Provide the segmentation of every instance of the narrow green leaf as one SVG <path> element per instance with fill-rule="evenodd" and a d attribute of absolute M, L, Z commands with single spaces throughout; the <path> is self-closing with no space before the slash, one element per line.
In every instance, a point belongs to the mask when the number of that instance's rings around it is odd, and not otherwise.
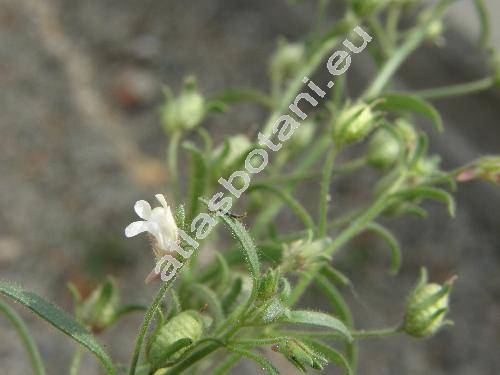
<path fill-rule="evenodd" d="M 240 293 L 242 288 L 242 279 L 241 277 L 237 277 L 233 282 L 230 289 L 227 294 L 223 297 L 221 303 L 223 310 L 226 314 L 231 308 L 233 304 L 234 304 Z"/>
<path fill-rule="evenodd" d="M 20 338 L 23 345 L 28 353 L 33 370 L 34 374 L 39 375 L 45 375 L 45 371 L 44 364 L 39 352 L 38 348 L 27 327 L 23 319 L 11 308 L 0 299 L 0 313 L 3 313 L 10 322 L 18 334 Z"/>
<path fill-rule="evenodd" d="M 352 317 L 349 309 L 344 299 L 338 290 L 323 276 L 317 275 L 315 278 L 315 282 L 328 299 L 332 307 L 339 316 L 339 317 L 347 326 L 352 327 Z"/>
<path fill-rule="evenodd" d="M 328 361 L 336 364 L 340 366 L 344 369 L 346 374 L 353 375 L 353 371 L 349 363 L 343 355 L 343 354 L 336 350 L 323 343 L 319 342 L 320 341 L 307 340 L 306 343 L 310 346 L 316 351 L 325 357 Z"/>
<path fill-rule="evenodd" d="M 415 167 L 419 161 L 420 161 L 427 155 L 428 149 L 428 136 L 424 133 L 420 133 L 418 136 L 417 143 L 416 147 L 411 156 L 411 160 L 409 162 L 408 168 L 411 169 Z"/>
<path fill-rule="evenodd" d="M 223 375 L 227 374 L 230 369 L 235 365 L 238 363 L 241 358 L 241 354 L 239 354 L 234 353 L 229 356 L 223 361 L 212 371 L 211 375 Z"/>
<path fill-rule="evenodd" d="M 212 153 L 213 147 L 213 142 L 210 134 L 206 129 L 202 127 L 197 127 L 197 132 L 200 136 L 203 142 L 204 147 L 204 151 L 208 154 Z"/>
<path fill-rule="evenodd" d="M 127 304 L 118 308 L 113 317 L 113 322 L 114 322 L 118 320 L 122 317 L 130 313 L 134 312 L 145 311 L 147 310 L 147 306 L 143 304 Z"/>
<path fill-rule="evenodd" d="M 441 189 L 430 187 L 414 187 L 402 190 L 391 195 L 391 197 L 398 199 L 409 200 L 415 199 L 424 198 L 432 199 L 440 201 L 446 204 L 449 212 L 450 216 L 455 217 L 455 203 L 453 197 L 447 192 Z"/>
<path fill-rule="evenodd" d="M 11 283 L 2 281 L 0 284 L 0 292 L 25 306 L 41 318 L 45 320 L 64 333 L 91 351 L 100 361 L 108 374 L 116 374 L 114 366 L 110 358 L 105 352 L 89 331 L 84 327 L 73 319 L 70 315 L 55 305 L 51 303 L 34 293 L 25 290 L 19 286 Z"/>
<path fill-rule="evenodd" d="M 187 150 L 191 154 L 192 160 L 191 175 L 189 197 L 190 204 L 187 219 L 188 217 L 188 223 L 192 220 L 198 211 L 199 207 L 199 198 L 204 194 L 207 182 L 207 166 L 206 159 L 202 152 L 193 144 L 188 142 L 183 143 L 183 148 Z"/>
<path fill-rule="evenodd" d="M 338 332 L 342 334 L 345 339 L 350 342 L 352 341 L 352 337 L 350 331 L 342 321 L 327 314 L 321 312 L 309 311 L 291 311 L 290 316 L 289 323 L 300 324 L 312 325 L 326 327 Z"/>
<path fill-rule="evenodd" d="M 391 265 L 390 270 L 392 274 L 397 274 L 400 268 L 401 264 L 401 251 L 400 246 L 398 241 L 395 237 L 389 230 L 377 223 L 371 221 L 366 227 L 366 229 L 374 232 L 382 237 L 386 242 L 388 244 L 391 251 Z"/>
<path fill-rule="evenodd" d="M 175 290 L 171 289 L 169 292 L 170 296 L 170 304 L 167 316 L 168 318 L 169 319 L 181 312 L 183 310 L 182 307 L 179 296 Z M 157 310 L 161 312 L 161 307 Z"/>
<path fill-rule="evenodd" d="M 259 190 L 265 190 L 271 192 L 277 196 L 292 209 L 292 210 L 303 222 L 306 228 L 313 230 L 315 225 L 313 220 L 303 206 L 290 194 L 284 190 L 272 185 L 267 184 L 263 183 L 257 183 L 250 186 L 248 192 Z"/>
<path fill-rule="evenodd" d="M 165 349 L 161 356 L 158 360 L 153 366 L 154 370 L 160 368 L 165 365 L 165 364 L 172 355 L 181 349 L 182 349 L 192 344 L 192 340 L 188 338 L 182 338 L 174 342 L 166 348 Z"/>
<path fill-rule="evenodd" d="M 438 131 L 443 132 L 443 126 L 441 117 L 438 111 L 428 102 L 418 97 L 409 94 L 393 93 L 389 93 L 375 99 L 376 104 L 375 109 L 386 110 L 399 112 L 419 114 L 433 121 Z"/>
<path fill-rule="evenodd" d="M 249 268 L 253 283 L 252 290 L 252 296 L 255 297 L 258 290 L 260 275 L 260 264 L 255 245 L 249 234 L 241 222 L 227 215 L 221 215 L 220 218 L 229 229 L 232 234 L 238 241 L 244 254 L 245 260 Z"/>
<path fill-rule="evenodd" d="M 480 36 L 479 43 L 481 47 L 486 47 L 488 44 L 490 38 L 491 32 L 489 13 L 487 6 L 484 0 L 474 0 L 474 4 L 480 21 L 481 27 L 481 31 Z"/>
<path fill-rule="evenodd" d="M 228 287 L 230 277 L 230 273 L 229 266 L 225 258 L 220 252 L 216 251 L 215 253 L 216 259 L 218 266 L 218 270 L 217 275 L 218 273 L 217 283 L 218 285 L 216 289 L 219 295 Z"/>
<path fill-rule="evenodd" d="M 345 286 L 349 286 L 350 285 L 350 281 L 347 276 L 346 276 L 342 273 L 331 266 L 329 265 L 324 265 L 321 270 L 321 273 L 334 284 Z"/>
<path fill-rule="evenodd" d="M 251 88 L 243 88 L 239 89 L 229 89 L 222 92 L 217 95 L 214 99 L 223 102 L 227 104 L 233 103 L 244 102 L 253 102 L 269 108 L 273 108 L 273 100 L 268 96 L 262 92 Z"/>
<path fill-rule="evenodd" d="M 211 313 L 214 319 L 216 325 L 224 319 L 224 315 L 222 307 L 218 297 L 214 291 L 207 287 L 201 284 L 194 283 L 189 285 L 189 288 L 200 300 L 208 305 L 208 309 Z"/>
<path fill-rule="evenodd" d="M 227 349 L 235 353 L 245 357 L 252 360 L 258 364 L 270 375 L 279 375 L 278 370 L 273 366 L 269 360 L 261 355 L 252 352 L 244 349 L 233 346 L 227 346 Z"/>

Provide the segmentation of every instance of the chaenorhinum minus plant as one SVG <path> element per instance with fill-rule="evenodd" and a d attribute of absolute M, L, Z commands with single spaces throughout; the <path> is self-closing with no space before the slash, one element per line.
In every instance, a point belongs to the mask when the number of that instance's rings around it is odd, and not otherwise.
<path fill-rule="evenodd" d="M 39 296 L 11 282 L 0 282 L 0 292 L 7 298 L 20 303 L 79 344 L 69 367 L 69 374 L 77 375 L 84 348 L 94 354 L 108 374 L 153 375 L 198 374 L 227 375 L 243 358 L 254 362 L 267 374 L 280 374 L 278 369 L 286 360 L 300 372 L 320 371 L 335 365 L 348 375 L 356 373 L 358 341 L 404 334 L 416 338 L 430 337 L 451 322 L 447 319 L 454 276 L 442 284 L 429 283 L 425 268 L 417 285 L 401 303 L 400 318 L 389 328 L 367 328 L 363 322 L 354 321 L 344 297 L 345 288 L 353 288 L 348 277 L 337 268 L 335 256 L 340 250 L 348 251 L 351 239 L 369 230 L 385 240 L 390 251 L 390 272 L 395 275 L 400 268 L 402 252 L 395 234 L 379 223 L 382 216 L 428 215 L 422 204 L 426 199 L 442 202 L 452 217 L 456 207 L 451 193 L 458 183 L 479 179 L 500 185 L 500 156 L 486 156 L 447 172 L 441 169 L 438 155 L 429 154 L 427 133 L 415 124 L 417 116 L 427 120 L 440 132 L 443 127 L 441 117 L 429 100 L 469 94 L 499 86 L 498 52 L 491 52 L 491 75 L 477 81 L 413 92 L 394 91 L 392 80 L 400 67 L 420 45 L 443 38 L 443 17 L 453 0 L 439 0 L 432 4 L 418 0 L 348 0 L 344 18 L 330 25 L 325 16 L 331 9 L 330 0 L 317 1 L 317 17 L 309 35 L 302 40 L 286 41 L 280 38 L 269 64 L 270 94 L 251 89 L 230 89 L 212 97 L 204 95 L 190 76 L 176 95 L 167 87 L 160 118 L 167 137 L 168 199 L 162 194 L 155 195 L 161 206 L 153 208 L 143 199 L 133 207 L 140 219 L 125 228 L 126 237 L 147 233 L 156 263 L 143 288 L 159 288 L 150 304 L 122 304 L 116 282 L 110 277 L 84 298 L 73 284 L 68 285 L 74 300 L 74 314 L 68 313 Z M 222 111 L 237 102 L 251 102 L 269 110 L 269 118 L 262 125 L 262 134 L 252 139 L 247 133 L 234 135 L 217 145 L 202 124 L 212 110 Z M 373 196 L 362 207 L 331 215 L 329 211 L 341 197 L 331 196 L 332 179 L 341 174 L 362 173 L 367 167 L 378 171 L 379 181 L 373 185 Z M 99 343 L 98 334 L 121 322 L 120 318 L 129 312 L 144 312 L 129 363 L 115 363 Z M 344 88 L 345 75 L 333 73 L 347 70 L 351 57 L 344 47 L 357 54 L 362 52 L 353 30 L 368 44 L 366 51 L 378 69 L 360 97 L 348 97 Z M 24 344 L 35 374 L 45 374 L 45 365 L 23 319 L 1 298 L 0 310 L 13 325 Z M 299 184 L 312 180 L 320 181 L 316 210 L 305 206 L 294 196 Z M 297 307 L 297 302 L 313 283 L 330 304 L 330 309 L 319 312 L 317 306 Z M 483 27 L 478 48 L 488 49 L 488 14 L 482 0 L 474 1 Z M 302 226 L 293 232 L 278 225 L 275 217 L 284 209 L 298 217 Z M 180 188 L 178 154 L 187 153 L 191 160 L 187 189 Z M 229 196 L 220 195 L 221 179 L 232 182 L 232 191 L 246 192 L 236 211 Z M 316 83 L 308 78 L 328 59 L 328 71 L 335 76 L 335 82 Z M 294 119 L 284 122 L 289 128 L 274 129 L 277 118 L 293 106 L 303 122 Z M 265 170 L 260 171 L 258 158 L 265 144 L 276 153 Z M 259 170 L 252 180 L 238 181 L 230 174 L 244 166 L 249 170 Z M 360 156 L 340 164 L 338 155 L 356 143 Z M 218 222 L 217 230 L 195 242 L 191 236 L 204 225 L 214 228 Z M 235 241 L 223 241 L 217 233 L 227 230 Z M 272 143 L 277 137 L 291 139 L 286 143 Z M 279 364 L 270 362 L 277 354 L 284 359 Z M 213 195 L 219 198 L 214 202 L 206 199 Z M 204 221 L 196 220 L 205 211 Z"/>

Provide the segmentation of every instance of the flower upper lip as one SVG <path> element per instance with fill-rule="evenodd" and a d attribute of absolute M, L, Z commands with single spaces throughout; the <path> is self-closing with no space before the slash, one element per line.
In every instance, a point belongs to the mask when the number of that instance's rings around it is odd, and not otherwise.
<path fill-rule="evenodd" d="M 144 200 L 140 200 L 135 203 L 134 209 L 138 216 L 144 220 L 132 222 L 125 229 L 125 233 L 126 237 L 133 237 L 141 233 L 146 232 L 150 233 L 155 239 L 158 247 L 164 252 L 168 252 L 171 247 L 171 243 L 178 243 L 178 229 L 170 208 L 163 194 L 156 194 L 155 197 L 160 203 L 162 207 L 156 207 L 152 209 L 149 203 Z"/>

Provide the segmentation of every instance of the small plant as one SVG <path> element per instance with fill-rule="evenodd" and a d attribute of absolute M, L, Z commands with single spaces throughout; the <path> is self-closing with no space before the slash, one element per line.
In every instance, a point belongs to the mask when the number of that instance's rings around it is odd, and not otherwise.
<path fill-rule="evenodd" d="M 500 184 L 500 156 L 487 156 L 450 171 L 441 170 L 438 156 L 428 154 L 426 132 L 416 125 L 415 117 L 422 116 L 442 132 L 442 118 L 428 100 L 472 93 L 499 85 L 498 54 L 492 53 L 492 75 L 478 81 L 447 87 L 414 92 L 394 92 L 391 82 L 398 69 L 421 44 L 442 38 L 442 19 L 452 0 L 440 0 L 432 4 L 418 0 L 348 0 L 344 17 L 333 25 L 326 24 L 324 15 L 330 7 L 329 0 L 317 0 L 317 20 L 310 34 L 304 40 L 291 43 L 281 39 L 269 65 L 271 94 L 249 89 L 226 91 L 210 99 L 204 96 L 191 77 L 177 96 L 167 88 L 160 118 L 169 142 L 167 164 L 169 172 L 168 201 L 162 193 L 155 196 L 161 205 L 154 208 L 143 199 L 133 206 L 140 219 L 125 228 L 126 237 L 147 233 L 156 264 L 146 279 L 149 287 L 159 284 L 158 292 L 149 306 L 121 304 L 116 285 L 110 277 L 87 298 L 83 298 L 75 286 L 69 285 L 76 305 L 72 316 L 35 294 L 9 282 L 0 282 L 0 293 L 22 304 L 94 354 L 108 373 L 171 375 L 185 373 L 227 374 L 243 358 L 254 361 L 268 374 L 280 373 L 266 356 L 273 350 L 302 372 L 321 371 L 329 364 L 337 365 L 348 375 L 356 372 L 356 349 L 358 340 L 404 334 L 420 338 L 431 336 L 446 324 L 453 278 L 440 285 L 428 282 L 426 270 L 405 304 L 401 301 L 401 319 L 390 328 L 361 330 L 362 322 L 354 322 L 340 289 L 351 284 L 348 278 L 335 267 L 334 256 L 359 234 L 370 230 L 386 241 L 391 253 L 390 272 L 397 274 L 401 261 L 401 251 L 396 237 L 377 221 L 382 216 L 427 215 L 421 204 L 426 200 L 442 201 L 452 217 L 456 206 L 450 193 L 458 182 L 481 179 Z M 243 134 L 234 135 L 215 147 L 211 135 L 202 126 L 207 113 L 224 110 L 237 101 L 253 102 L 269 109 L 271 114 L 254 140 Z M 333 175 L 361 173 L 365 167 L 377 170 L 380 178 L 368 203 L 344 213 L 328 214 L 337 199 L 329 196 Z M 145 311 L 129 364 L 115 364 L 94 336 L 116 324 L 126 312 Z M 378 70 L 359 98 L 348 98 L 344 89 L 345 74 L 356 53 L 369 53 Z M 13 324 L 27 348 L 35 374 L 45 374 L 43 361 L 22 319 L 1 299 L 0 309 Z M 300 183 L 318 178 L 321 184 L 317 197 L 317 209 L 307 209 L 293 195 Z M 296 308 L 296 304 L 312 283 L 317 285 L 331 305 L 331 311 L 318 311 L 316 307 Z M 302 227 L 286 234 L 276 223 L 277 214 L 285 208 L 300 219 Z M 178 153 L 187 152 L 191 159 L 189 182 L 184 195 L 178 178 Z M 487 46 L 488 14 L 481 0 L 474 1 L 483 26 L 481 46 Z M 327 60 L 326 68 L 336 80 L 318 84 L 309 78 Z M 361 156 L 343 164 L 337 163 L 337 156 L 356 143 Z M 70 374 L 77 375 L 82 351 L 78 349 L 70 366 Z M 225 227 L 235 241 L 227 242 L 216 235 Z M 401 18 L 410 14 L 415 23 L 403 28 Z M 211 262 L 203 265 L 199 258 L 204 251 Z M 181 142 L 188 133 L 191 140 Z"/>

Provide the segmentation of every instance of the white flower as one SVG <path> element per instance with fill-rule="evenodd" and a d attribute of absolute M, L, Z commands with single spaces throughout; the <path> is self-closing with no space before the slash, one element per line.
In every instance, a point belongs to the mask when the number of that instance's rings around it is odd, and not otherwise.
<path fill-rule="evenodd" d="M 134 210 L 140 218 L 144 220 L 134 222 L 128 225 L 125 229 L 125 235 L 130 238 L 144 232 L 150 233 L 156 241 L 153 248 L 160 253 L 156 254 L 158 257 L 173 250 L 171 245 L 179 243 L 178 228 L 176 224 L 170 208 L 163 194 L 156 194 L 155 196 L 162 206 L 152 209 L 149 203 L 144 200 L 137 201 L 134 206 Z"/>

